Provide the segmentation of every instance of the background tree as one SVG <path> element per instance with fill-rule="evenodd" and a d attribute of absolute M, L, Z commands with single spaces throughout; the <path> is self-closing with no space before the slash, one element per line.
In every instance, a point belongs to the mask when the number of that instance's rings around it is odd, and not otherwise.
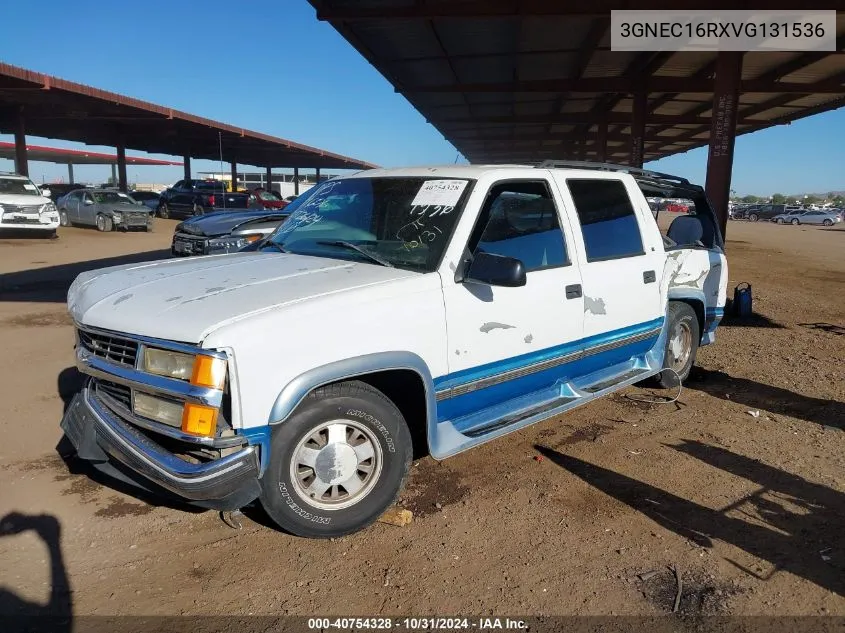
<path fill-rule="evenodd" d="M 786 197 L 782 194 L 780 193 L 776 193 L 772 195 L 771 202 L 774 204 L 784 204 L 786 201 Z"/>
<path fill-rule="evenodd" d="M 741 201 L 745 203 L 755 203 L 759 201 L 758 197 L 754 195 L 746 195 L 741 198 Z"/>

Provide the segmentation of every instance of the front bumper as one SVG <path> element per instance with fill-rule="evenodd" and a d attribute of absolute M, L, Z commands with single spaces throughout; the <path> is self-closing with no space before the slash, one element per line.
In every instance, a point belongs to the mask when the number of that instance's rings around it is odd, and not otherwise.
<path fill-rule="evenodd" d="M 129 230 L 132 229 L 148 229 L 152 224 L 152 214 L 143 213 L 145 214 L 126 215 L 122 215 L 120 221 L 115 220 L 113 219 L 114 226 L 119 229 Z"/>
<path fill-rule="evenodd" d="M 54 231 L 58 229 L 61 223 L 58 220 L 45 223 L 39 220 L 27 221 L 21 221 L 7 217 L 0 220 L 0 230 L 7 230 L 46 231 Z"/>
<path fill-rule="evenodd" d="M 156 492 L 166 491 L 190 504 L 218 510 L 232 510 L 240 508 L 257 498 L 260 493 L 259 475 L 260 467 L 258 449 L 254 444 L 215 460 L 202 463 L 189 462 L 166 450 L 140 431 L 113 414 L 99 402 L 90 388 L 89 383 L 74 397 L 61 422 L 61 427 L 81 459 L 91 462 L 94 467 L 108 475 L 124 481 L 128 478 L 141 489 Z"/>

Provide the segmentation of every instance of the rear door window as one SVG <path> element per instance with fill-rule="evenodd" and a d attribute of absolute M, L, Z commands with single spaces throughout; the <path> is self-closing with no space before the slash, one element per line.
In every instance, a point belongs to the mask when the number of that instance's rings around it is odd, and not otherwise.
<path fill-rule="evenodd" d="M 643 255 L 644 250 L 638 221 L 624 184 L 621 180 L 603 179 L 567 179 L 567 186 L 573 199 L 581 226 L 588 262 L 599 261 Z"/>

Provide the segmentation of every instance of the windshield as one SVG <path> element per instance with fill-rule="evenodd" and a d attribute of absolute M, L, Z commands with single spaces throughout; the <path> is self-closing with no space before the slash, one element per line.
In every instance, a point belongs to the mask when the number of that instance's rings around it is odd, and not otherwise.
<path fill-rule="evenodd" d="M 96 203 L 101 204 L 128 203 L 133 204 L 137 204 L 135 200 L 125 193 L 109 191 L 107 192 L 92 192 L 92 195 Z"/>
<path fill-rule="evenodd" d="M 257 194 L 262 200 L 273 201 L 279 201 L 280 199 L 276 194 L 271 192 L 266 191 L 262 191 Z"/>
<path fill-rule="evenodd" d="M 329 181 L 311 188 L 287 207 L 292 214 L 269 239 L 290 253 L 384 264 L 418 271 L 431 272 L 437 267 L 471 188 L 467 179 L 434 179 L 422 177 L 392 177 L 370 178 L 363 177 Z"/>
<path fill-rule="evenodd" d="M 32 195 L 36 196 L 40 195 L 37 187 L 29 179 L 15 178 L 4 178 L 0 177 L 0 194 L 28 195 Z"/>

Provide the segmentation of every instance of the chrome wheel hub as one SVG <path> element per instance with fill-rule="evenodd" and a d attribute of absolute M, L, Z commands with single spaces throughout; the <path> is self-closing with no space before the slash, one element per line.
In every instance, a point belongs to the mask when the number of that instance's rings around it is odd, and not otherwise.
<path fill-rule="evenodd" d="M 684 322 L 679 322 L 674 327 L 668 348 L 669 360 L 668 366 L 676 372 L 680 372 L 686 365 L 691 353 L 692 345 L 692 334 L 688 324 Z"/>
<path fill-rule="evenodd" d="M 316 427 L 302 439 L 294 450 L 290 474 L 297 494 L 306 504 L 323 509 L 341 509 L 355 504 L 369 493 L 379 478 L 383 463 L 383 455 L 381 446 L 374 435 L 367 427 L 350 420 L 334 420 Z"/>

